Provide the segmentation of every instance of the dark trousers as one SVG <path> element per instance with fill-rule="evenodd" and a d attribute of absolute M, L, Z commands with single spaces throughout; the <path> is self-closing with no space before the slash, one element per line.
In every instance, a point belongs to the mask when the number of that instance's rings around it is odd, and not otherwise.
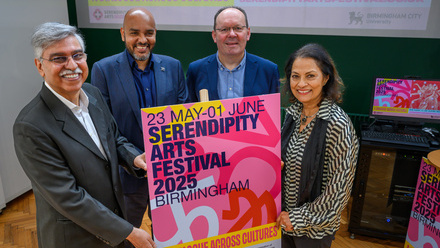
<path fill-rule="evenodd" d="M 144 184 L 145 186 L 139 187 L 137 191 L 133 193 L 125 193 L 124 196 L 125 203 L 127 215 L 127 220 L 134 226 L 138 228 L 141 226 L 143 218 L 149 204 L 148 189 L 148 185 Z M 131 243 L 127 241 L 124 248 L 135 248 Z M 151 220 L 151 208 L 148 208 L 148 215 Z"/>
<path fill-rule="evenodd" d="M 139 187 L 137 191 L 133 193 L 124 193 L 124 197 L 128 221 L 136 227 L 140 227 L 141 226 L 144 214 L 146 211 L 149 204 L 148 189 L 148 184 L 144 184 L 143 186 Z M 149 210 L 148 216 L 151 218 L 150 207 Z"/>
<path fill-rule="evenodd" d="M 334 235 L 328 236 L 326 236 L 322 239 L 313 239 L 306 237 L 296 237 L 282 234 L 282 248 L 330 248 L 333 240 L 334 240 Z"/>

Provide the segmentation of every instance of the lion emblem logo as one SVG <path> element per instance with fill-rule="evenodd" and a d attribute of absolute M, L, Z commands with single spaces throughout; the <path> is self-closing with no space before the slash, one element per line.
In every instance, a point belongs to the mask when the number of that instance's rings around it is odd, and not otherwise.
<path fill-rule="evenodd" d="M 353 12 L 349 12 L 349 16 L 350 20 L 349 25 L 350 25 L 354 22 L 355 22 L 354 24 L 356 25 L 360 23 L 361 24 L 363 24 L 363 15 L 359 12 L 355 13 L 357 12 L 351 11 Z"/>

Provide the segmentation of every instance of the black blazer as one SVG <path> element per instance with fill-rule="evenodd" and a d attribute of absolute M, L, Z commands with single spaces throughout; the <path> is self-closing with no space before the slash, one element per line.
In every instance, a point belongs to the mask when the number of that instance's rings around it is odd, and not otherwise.
<path fill-rule="evenodd" d="M 119 135 L 117 127 L 111 114 L 98 89 L 86 83 L 82 86 L 89 99 L 89 112 L 108 159 L 108 161 L 101 153 L 87 132 L 68 107 L 64 104 L 44 85 L 38 95 L 27 105 L 22 109 L 15 122 L 13 129 L 15 148 L 18 159 L 25 172 L 31 181 L 36 200 L 37 210 L 37 227 L 39 248 L 80 247 L 106 247 L 119 245 L 128 236 L 133 228 L 131 224 L 124 220 L 125 214 L 122 192 L 118 171 L 118 163 L 123 165 L 132 173 L 136 172 L 132 166 L 134 159 L 139 153 L 125 138 Z M 140 177 L 144 175 L 143 171 L 136 170 Z"/>

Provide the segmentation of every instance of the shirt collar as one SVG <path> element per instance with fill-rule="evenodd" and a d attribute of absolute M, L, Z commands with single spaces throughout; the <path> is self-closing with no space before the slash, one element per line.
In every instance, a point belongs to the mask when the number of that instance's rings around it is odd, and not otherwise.
<path fill-rule="evenodd" d="M 246 53 L 245 51 L 244 56 L 241 61 L 239 65 L 232 70 L 230 71 L 237 71 L 243 68 L 244 68 L 244 67 L 246 63 Z M 217 50 L 216 57 L 218 64 L 218 69 L 220 69 L 222 71 L 227 70 L 225 71 L 229 71 L 230 70 L 223 66 L 224 65 L 220 62 L 218 52 Z"/>
<path fill-rule="evenodd" d="M 133 57 L 128 51 L 129 50 L 125 49 L 126 55 L 128 59 L 129 64 L 132 70 L 135 69 L 141 71 L 138 67 L 138 66 L 135 59 Z M 149 63 L 145 69 L 145 71 L 152 70 L 153 70 L 153 65 L 154 63 L 153 58 L 153 54 L 154 53 L 150 52 L 150 59 Z"/>
<path fill-rule="evenodd" d="M 83 108 L 87 109 L 89 104 L 89 100 L 87 95 L 85 93 L 81 87 L 79 97 L 79 103 L 80 105 L 78 106 L 59 94 L 54 90 L 51 88 L 49 84 L 45 81 L 45 86 L 62 102 L 72 111 L 78 108 L 85 109 Z"/>

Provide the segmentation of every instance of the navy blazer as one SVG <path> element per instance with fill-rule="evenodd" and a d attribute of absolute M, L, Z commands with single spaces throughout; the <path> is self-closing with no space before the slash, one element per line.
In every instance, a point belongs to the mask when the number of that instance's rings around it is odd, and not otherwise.
<path fill-rule="evenodd" d="M 141 113 L 133 75 L 126 52 L 124 52 L 105 58 L 95 63 L 92 68 L 91 75 L 91 83 L 100 89 L 116 121 L 121 134 L 137 147 L 139 151 L 144 152 L 144 146 Z M 188 92 L 185 82 L 183 70 L 180 61 L 168 56 L 155 54 L 151 57 L 154 65 L 154 72 L 156 87 L 156 99 L 157 106 L 164 106 L 184 103 L 188 101 Z M 126 193 L 134 192 L 146 180 L 134 180 L 126 172 L 121 172 L 124 189 Z"/>
<path fill-rule="evenodd" d="M 20 163 L 31 182 L 36 201 L 37 211 L 37 232 L 39 247 L 98 247 L 102 248 L 112 246 L 125 247 L 121 243 L 132 231 L 133 226 L 122 218 L 126 215 L 118 169 L 120 164 L 125 165 L 127 169 L 133 172 L 133 163 L 135 156 L 139 155 L 135 147 L 119 134 L 116 124 L 99 90 L 87 83 L 83 83 L 83 88 L 89 99 L 88 109 L 105 152 L 108 160 L 102 154 L 86 130 L 67 106 L 63 103 L 44 85 L 39 93 L 30 103 L 25 106 L 16 119 L 13 129 L 15 150 Z M 146 175 L 144 170 L 138 170 L 140 176 Z"/>
<path fill-rule="evenodd" d="M 277 65 L 269 60 L 260 57 L 246 52 L 246 65 L 244 79 L 244 96 L 263 95 L 261 94 L 279 93 L 280 77 Z M 200 101 L 199 91 L 202 89 L 207 89 L 209 94 L 209 100 L 219 100 L 218 89 L 218 63 L 215 54 L 209 56 L 193 62 L 189 66 L 187 73 L 187 84 L 191 101 L 196 102 Z"/>

